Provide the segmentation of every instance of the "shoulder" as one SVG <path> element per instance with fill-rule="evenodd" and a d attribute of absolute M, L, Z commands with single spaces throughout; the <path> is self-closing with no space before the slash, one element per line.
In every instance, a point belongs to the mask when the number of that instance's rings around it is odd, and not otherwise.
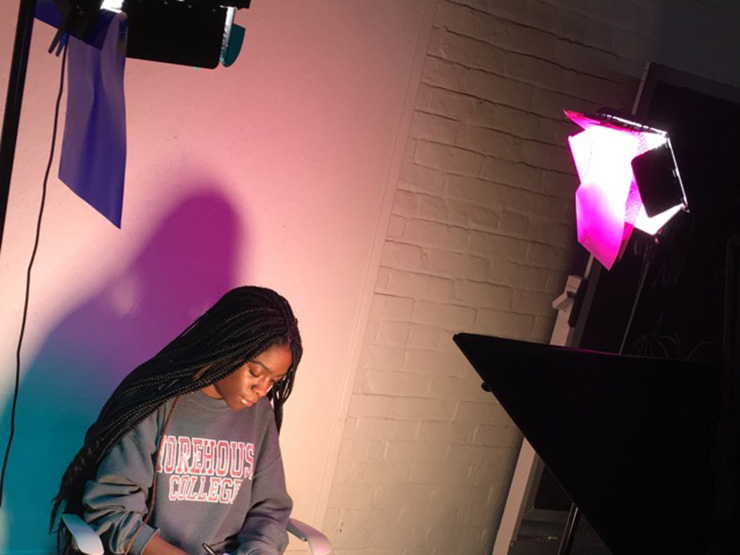
<path fill-rule="evenodd" d="M 275 427 L 275 419 L 274 410 L 270 400 L 266 398 L 262 398 L 256 405 L 242 412 L 246 414 L 251 413 L 251 417 L 255 419 L 261 427 Z"/>

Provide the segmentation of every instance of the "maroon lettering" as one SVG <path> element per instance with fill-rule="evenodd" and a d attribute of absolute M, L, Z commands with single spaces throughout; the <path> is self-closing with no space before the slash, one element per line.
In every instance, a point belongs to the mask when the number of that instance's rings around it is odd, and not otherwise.
<path fill-rule="evenodd" d="M 188 472 L 191 449 L 191 441 L 189 437 L 183 436 L 178 436 L 178 460 L 177 462 L 176 473 L 180 474 L 184 474 Z"/>

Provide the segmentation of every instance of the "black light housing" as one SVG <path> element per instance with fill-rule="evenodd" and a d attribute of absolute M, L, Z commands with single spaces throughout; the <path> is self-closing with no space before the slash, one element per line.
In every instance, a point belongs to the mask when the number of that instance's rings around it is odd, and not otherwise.
<path fill-rule="evenodd" d="M 172 0 L 125 0 L 121 9 L 127 14 L 129 25 L 126 57 L 214 69 L 218 65 L 221 55 L 227 18 L 228 9 L 215 2 L 199 2 Z"/>
<path fill-rule="evenodd" d="M 213 69 L 221 62 L 225 66 L 230 66 L 238 56 L 244 36 L 244 28 L 233 23 L 235 9 L 250 8 L 251 0 L 124 0 L 119 7 L 109 9 L 126 12 L 127 18 L 127 57 L 169 63 Z M 103 28 L 99 25 L 101 8 L 106 3 L 100 0 L 40 0 L 36 16 L 59 29 L 48 51 L 60 52 L 67 34 L 94 45 Z M 48 4 L 55 5 L 58 11 L 48 8 Z"/>

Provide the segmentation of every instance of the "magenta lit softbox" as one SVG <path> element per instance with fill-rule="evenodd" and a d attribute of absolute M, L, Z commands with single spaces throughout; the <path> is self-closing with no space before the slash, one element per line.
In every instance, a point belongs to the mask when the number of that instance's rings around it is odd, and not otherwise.
<path fill-rule="evenodd" d="M 622 251 L 635 227 L 654 236 L 680 209 L 688 207 L 667 133 L 613 116 L 599 114 L 590 115 L 567 111 L 566 115 L 584 130 L 568 138 L 580 182 L 576 195 L 576 209 L 578 240 L 605 268 L 610 269 Z M 648 216 L 639 190 L 652 184 L 641 182 L 639 188 L 633 168 L 633 162 L 650 152 L 661 148 L 668 149 L 670 165 L 662 170 L 669 173 L 667 181 L 679 189 L 677 203 Z"/>

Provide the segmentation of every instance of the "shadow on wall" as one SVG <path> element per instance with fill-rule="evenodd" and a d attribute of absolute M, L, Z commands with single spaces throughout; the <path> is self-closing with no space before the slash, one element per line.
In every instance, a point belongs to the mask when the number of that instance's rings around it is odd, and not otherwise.
<path fill-rule="evenodd" d="M 54 552 L 55 540 L 48 532 L 51 499 L 56 495 L 64 470 L 82 444 L 84 434 L 115 387 L 128 372 L 161 349 L 224 293 L 236 285 L 234 268 L 237 243 L 241 234 L 236 215 L 227 202 L 216 193 L 201 193 L 184 201 L 166 216 L 145 247 L 122 274 L 114 277 L 87 301 L 60 320 L 44 341 L 37 356 L 23 375 L 17 407 L 15 436 L 7 471 L 3 507 L 8 537 L 0 552 L 47 555 Z M 2 409 L 0 421 L 9 422 L 10 400 Z M 8 432 L 3 430 L 0 445 L 6 446 Z"/>

